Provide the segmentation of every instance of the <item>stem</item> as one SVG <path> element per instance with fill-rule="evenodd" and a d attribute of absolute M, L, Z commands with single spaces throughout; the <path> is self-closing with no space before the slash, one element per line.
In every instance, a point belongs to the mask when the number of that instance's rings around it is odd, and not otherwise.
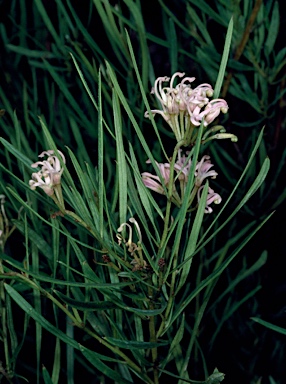
<path fill-rule="evenodd" d="M 159 373 L 157 368 L 157 364 L 158 354 L 157 347 L 155 347 L 151 349 L 152 361 L 153 365 L 154 383 L 155 384 L 159 384 Z M 150 342 L 157 342 L 156 332 L 155 321 L 155 316 L 150 316 L 149 326 Z M 149 309 L 154 309 L 153 298 L 153 289 L 150 285 L 152 284 L 151 278 L 148 287 L 148 296 L 150 300 L 149 305 Z"/>
<path fill-rule="evenodd" d="M 174 301 L 175 293 L 175 287 L 177 272 L 178 271 L 174 270 L 174 272 L 172 274 L 170 287 L 170 291 L 168 303 L 166 308 L 164 316 L 158 331 L 157 334 L 157 338 L 159 338 L 163 332 L 165 327 L 166 321 L 167 320 L 172 308 L 172 305 Z M 178 250 L 175 251 L 173 262 L 173 269 L 177 268 L 176 267 L 177 265 L 178 255 Z"/>
<path fill-rule="evenodd" d="M 1 321 L 2 335 L 4 347 L 5 363 L 6 364 L 5 369 L 6 370 L 9 377 L 11 373 L 10 369 L 9 354 L 9 347 L 7 338 L 7 334 L 6 313 L 6 309 L 5 304 L 6 302 L 5 297 L 5 293 L 3 284 L 3 280 L 0 284 L 0 302 L 1 300 L 0 306 L 1 312 L 0 310 L 1 317 Z"/>
<path fill-rule="evenodd" d="M 10 364 L 9 351 L 9 347 L 7 337 L 7 328 L 6 317 L 7 319 L 6 312 L 6 299 L 4 285 L 4 281 L 0 281 L 0 311 L 1 323 L 3 342 L 4 346 L 5 364 L 6 364 L 5 369 L 7 372 L 8 377 L 10 378 L 11 374 Z M 4 272 L 2 264 L 2 259 L 0 259 L 0 270 L 1 274 L 4 273 Z"/>
<path fill-rule="evenodd" d="M 24 281 L 28 285 L 32 288 L 37 290 L 41 292 L 45 296 L 49 299 L 69 317 L 72 321 L 73 325 L 83 330 L 88 334 L 97 340 L 100 344 L 105 346 L 111 351 L 121 357 L 128 365 L 132 369 L 138 373 L 142 374 L 141 368 L 136 364 L 117 347 L 110 344 L 103 338 L 94 333 L 94 332 L 85 326 L 81 321 L 81 319 L 79 319 L 70 312 L 66 306 L 60 303 L 57 299 L 44 289 L 36 284 L 36 283 L 32 281 L 27 277 L 18 273 L 14 273 L 14 275 Z M 144 374 L 142 375 L 146 383 L 150 384 L 154 384 L 153 381 L 146 375 Z"/>
<path fill-rule="evenodd" d="M 172 203 L 171 199 L 173 191 L 174 177 L 174 167 L 178 152 L 183 143 L 183 141 L 179 141 L 175 146 L 172 158 L 170 165 L 170 176 L 168 184 L 168 192 L 167 197 L 166 214 L 164 220 L 164 228 L 159 247 L 159 251 L 163 247 L 166 240 L 169 228 L 169 224 L 171 208 L 171 203 Z"/>
<path fill-rule="evenodd" d="M 80 218 L 77 214 L 71 211 L 67 210 L 65 210 L 64 213 L 65 214 L 71 217 L 77 222 L 85 228 L 97 239 L 98 239 L 98 235 L 91 229 L 89 225 L 85 223 L 85 221 Z"/>
<path fill-rule="evenodd" d="M 262 0 L 256 0 L 255 4 L 247 24 L 245 28 L 245 30 L 241 40 L 240 43 L 237 48 L 234 56 L 234 60 L 238 61 L 241 56 L 249 38 L 249 36 L 253 28 L 253 25 L 257 15 L 260 9 L 262 4 Z M 222 92 L 222 98 L 226 98 L 225 97 L 228 91 L 233 74 L 232 72 L 229 72 L 226 79 Z"/>

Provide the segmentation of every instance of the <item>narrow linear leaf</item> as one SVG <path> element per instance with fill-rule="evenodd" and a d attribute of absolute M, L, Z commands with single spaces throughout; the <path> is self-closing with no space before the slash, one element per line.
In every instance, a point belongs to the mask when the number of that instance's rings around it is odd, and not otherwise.
<path fill-rule="evenodd" d="M 187 263 L 183 267 L 182 272 L 177 291 L 184 285 L 187 279 L 191 266 L 192 260 L 193 259 L 188 257 L 191 256 L 193 254 L 196 248 L 199 235 L 205 211 L 207 196 L 209 185 L 206 181 L 201 197 L 194 221 L 189 239 L 188 241 L 186 250 L 184 255 L 184 259 L 189 259 Z"/>
<path fill-rule="evenodd" d="M 121 224 L 126 222 L 127 206 L 127 171 L 125 154 L 123 142 L 122 126 L 122 122 L 119 101 L 117 96 L 115 92 L 113 94 L 113 102 L 114 122 L 116 137 L 116 151 L 117 167 L 119 187 L 119 220 Z"/>
<path fill-rule="evenodd" d="M 5 288 L 7 292 L 12 298 L 19 306 L 21 308 L 38 323 L 49 332 L 63 341 L 68 344 L 73 346 L 74 348 L 79 349 L 78 343 L 74 340 L 70 338 L 63 332 L 46 320 L 46 318 L 39 314 L 21 295 L 11 286 L 5 283 L 4 284 Z"/>
<path fill-rule="evenodd" d="M 286 329 L 275 325 L 273 324 L 263 320 L 259 318 L 253 317 L 251 317 L 251 321 L 252 320 L 274 331 L 280 333 L 284 335 L 286 335 Z"/>
<path fill-rule="evenodd" d="M 233 32 L 233 18 L 231 18 L 228 27 L 222 58 L 218 75 L 215 87 L 213 96 L 214 98 L 218 98 L 220 93 L 221 88 L 224 78 L 226 67 L 228 60 L 230 50 L 232 34 Z"/>
<path fill-rule="evenodd" d="M 184 310 L 197 295 L 215 279 L 221 275 L 221 274 L 244 247 L 250 240 L 273 214 L 272 212 L 268 217 L 253 230 L 247 238 L 243 241 L 223 264 L 214 271 L 195 288 L 193 292 L 191 292 L 185 300 L 179 305 L 166 329 L 164 330 L 164 334 L 167 330 Z"/>
<path fill-rule="evenodd" d="M 84 311 L 89 311 L 104 310 L 117 308 L 115 304 L 113 302 L 109 301 L 105 301 L 101 302 L 97 301 L 92 301 L 84 302 L 77 300 L 71 298 L 67 296 L 56 290 L 54 290 L 54 293 L 63 301 L 67 304 L 74 308 Z"/>
<path fill-rule="evenodd" d="M 275 1 L 271 19 L 269 28 L 266 41 L 265 44 L 265 50 L 267 55 L 271 54 L 272 51 L 278 35 L 279 29 L 280 20 L 279 9 L 279 2 Z"/>
<path fill-rule="evenodd" d="M 155 348 L 167 345 L 171 343 L 169 341 L 153 342 L 142 342 L 138 341 L 122 340 L 116 339 L 112 337 L 103 337 L 111 344 L 117 346 L 120 348 L 127 349 L 144 349 Z"/>
<path fill-rule="evenodd" d="M 103 374 L 117 382 L 124 384 L 132 384 L 130 381 L 126 380 L 117 372 L 113 370 L 100 360 L 100 355 L 90 351 L 79 344 L 79 348 L 84 357 L 95 367 Z M 122 364 L 124 364 L 123 361 Z"/>
<path fill-rule="evenodd" d="M 43 366 L 42 369 L 42 373 L 44 381 L 45 384 L 54 384 L 50 376 L 48 371 L 47 370 L 45 366 Z"/>

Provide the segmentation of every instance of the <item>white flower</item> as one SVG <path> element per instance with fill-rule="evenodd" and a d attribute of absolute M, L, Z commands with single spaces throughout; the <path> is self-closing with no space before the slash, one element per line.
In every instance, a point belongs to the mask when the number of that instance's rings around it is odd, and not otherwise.
<path fill-rule="evenodd" d="M 58 157 L 54 155 L 54 150 L 49 150 L 47 151 L 43 151 L 38 157 L 42 158 L 46 155 L 48 156 L 46 160 L 36 162 L 31 165 L 32 169 L 41 166 L 41 170 L 37 172 L 32 174 L 32 178 L 29 182 L 31 189 L 34 190 L 38 187 L 42 188 L 47 195 L 52 196 L 54 193 L 54 187 L 61 184 L 61 176 L 63 172 L 63 168 L 61 167 L 61 163 Z M 62 152 L 58 151 L 61 157 L 64 164 L 66 163 L 65 158 Z"/>

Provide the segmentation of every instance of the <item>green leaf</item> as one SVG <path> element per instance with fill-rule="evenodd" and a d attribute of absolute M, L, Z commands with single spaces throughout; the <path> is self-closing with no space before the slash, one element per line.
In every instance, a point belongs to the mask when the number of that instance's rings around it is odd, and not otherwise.
<path fill-rule="evenodd" d="M 230 308 L 226 309 L 223 314 L 218 325 L 213 333 L 211 338 L 209 342 L 210 344 L 208 345 L 212 346 L 217 336 L 224 324 L 233 314 L 241 305 L 257 293 L 262 287 L 263 286 L 258 285 L 258 286 L 249 292 L 242 299 L 237 302 L 231 303 Z"/>
<path fill-rule="evenodd" d="M 209 241 L 221 231 L 228 223 L 255 192 L 263 182 L 268 172 L 270 166 L 270 162 L 268 158 L 266 158 L 260 170 L 259 174 L 248 191 L 245 196 L 238 205 L 227 218 L 222 225 L 219 226 L 216 230 L 212 231 L 213 227 L 235 193 L 245 176 L 250 167 L 259 148 L 261 141 L 263 137 L 263 129 L 262 129 L 252 152 L 246 166 L 234 188 L 228 198 L 224 205 L 220 211 L 217 215 L 214 221 L 209 226 L 202 237 L 199 242 L 199 248 L 195 251 L 197 252 L 204 247 L 207 242 Z M 212 232 L 211 234 L 205 242 L 203 242 L 207 235 L 211 230 Z"/>
<path fill-rule="evenodd" d="M 19 151 L 11 144 L 8 141 L 1 137 L 0 140 L 0 141 L 10 153 L 11 153 L 24 164 L 31 169 L 31 164 L 34 162 L 24 155 Z"/>
<path fill-rule="evenodd" d="M 233 18 L 231 18 L 228 27 L 222 58 L 218 75 L 216 83 L 214 90 L 213 98 L 218 98 L 220 93 L 221 87 L 224 79 L 226 67 L 228 60 L 231 44 L 232 35 L 233 31 Z"/>
<path fill-rule="evenodd" d="M 49 51 L 46 51 L 34 50 L 19 46 L 18 46 L 11 44 L 7 44 L 6 47 L 8 49 L 21 55 L 22 55 L 33 58 L 38 58 L 43 59 L 41 58 L 50 59 L 55 59 L 56 57 L 54 54 Z"/>
<path fill-rule="evenodd" d="M 74 348 L 79 349 L 78 343 L 74 340 L 70 338 L 63 332 L 46 320 L 46 318 L 39 314 L 21 295 L 11 286 L 5 283 L 4 284 L 5 288 L 7 292 L 12 298 L 19 306 L 21 308 L 38 323 L 49 332 L 63 341 L 68 344 L 73 346 Z"/>
<path fill-rule="evenodd" d="M 102 88 L 101 75 L 101 71 L 99 71 L 98 82 L 98 198 L 99 220 L 99 228 L 100 236 L 103 237 L 104 219 L 103 211 L 104 211 L 105 190 L 104 181 L 104 142 L 103 127 L 102 120 L 103 122 L 102 111 Z"/>
<path fill-rule="evenodd" d="M 225 26 L 227 22 L 226 21 L 220 14 L 215 12 L 208 3 L 203 0 L 198 1 L 196 0 L 188 0 L 196 6 L 203 12 L 207 15 L 207 17 L 212 19 L 218 23 L 224 26 Z"/>
<path fill-rule="evenodd" d="M 216 269 L 195 288 L 193 292 L 189 293 L 187 298 L 183 300 L 182 304 L 178 304 L 176 311 L 175 311 L 171 320 L 165 330 L 160 334 L 163 335 L 167 330 L 184 310 L 197 295 L 215 279 L 221 275 L 221 274 L 238 254 L 243 248 L 264 224 L 272 215 L 271 213 L 266 219 L 255 228 L 245 240 L 240 243 L 238 247 L 234 250 L 230 256 L 221 266 Z"/>
<path fill-rule="evenodd" d="M 56 338 L 54 355 L 54 359 L 52 375 L 52 380 L 54 384 L 58 384 L 59 383 L 59 379 L 61 367 L 61 343 L 59 338 Z M 70 348 L 74 349 L 71 347 L 70 347 Z"/>
<path fill-rule="evenodd" d="M 157 241 L 159 240 L 159 236 L 158 231 L 155 225 L 155 221 L 153 211 L 151 205 L 152 205 L 162 219 L 164 218 L 163 214 L 161 210 L 149 191 L 145 186 L 142 180 L 142 179 L 137 162 L 134 151 L 130 143 L 129 147 L 131 156 L 131 167 L 132 167 L 138 193 L 140 197 L 141 201 L 142 204 L 145 210 L 147 215 L 152 223 L 154 229 L 157 237 Z"/>
<path fill-rule="evenodd" d="M 40 236 L 37 232 L 30 228 L 25 229 L 27 228 L 24 227 L 24 223 L 18 220 L 14 220 L 13 223 L 20 232 L 24 234 L 27 229 L 27 234 L 29 239 L 42 253 L 42 254 L 50 260 L 53 260 L 53 252 L 51 248 L 48 243 L 48 241 L 47 243 L 41 234 Z"/>
<path fill-rule="evenodd" d="M 109 343 L 123 349 L 148 349 L 155 348 L 163 346 L 170 344 L 170 341 L 152 342 L 145 342 L 126 340 L 121 340 L 111 337 L 104 337 Z"/>
<path fill-rule="evenodd" d="M 208 47 L 210 47 L 214 48 L 214 44 L 210 36 L 206 23 L 202 20 L 200 18 L 194 9 L 188 3 L 187 6 L 187 11 L 192 21 L 196 26 L 203 37 Z"/>
<path fill-rule="evenodd" d="M 280 333 L 284 335 L 286 335 L 286 329 L 275 325 L 273 324 L 263 320 L 259 318 L 253 317 L 251 317 L 251 321 L 252 320 L 274 331 Z"/>
<path fill-rule="evenodd" d="M 113 291 L 129 285 L 134 285 L 134 274 L 132 277 L 133 281 L 128 282 L 116 283 L 105 283 L 100 281 L 92 283 L 82 282 L 67 281 L 53 278 L 49 276 L 45 275 L 41 271 L 41 274 L 34 273 L 34 272 L 24 268 L 22 263 L 17 262 L 12 258 L 5 254 L 1 254 L 1 258 L 11 265 L 25 274 L 31 276 L 40 281 L 48 282 L 54 285 L 63 285 L 73 287 L 78 287 L 95 288 L 109 290 Z M 0 273 L 0 276 L 7 278 L 16 279 L 20 279 L 21 275 L 18 276 L 17 273 L 10 273 L 10 275 L 5 275 L 5 273 Z"/>
<path fill-rule="evenodd" d="M 278 34 L 279 30 L 280 19 L 279 10 L 279 5 L 278 1 L 275 1 L 271 19 L 270 24 L 268 31 L 267 38 L 265 44 L 265 49 L 266 55 L 270 55 L 273 50 Z"/>
<path fill-rule="evenodd" d="M 126 306 L 120 303 L 115 303 L 118 304 L 122 309 L 138 314 L 138 315 L 151 316 L 155 316 L 162 313 L 165 309 L 167 305 L 167 303 L 166 301 L 162 299 L 161 305 L 159 308 L 151 309 L 153 310 L 134 308 L 135 307 Z"/>
<path fill-rule="evenodd" d="M 127 42 L 131 56 L 132 61 L 136 75 L 142 98 L 144 102 L 146 108 L 149 114 L 151 121 L 153 127 L 157 138 L 163 153 L 167 159 L 168 158 L 161 139 L 157 126 L 155 122 L 153 114 L 151 113 L 151 109 L 147 99 L 145 89 L 142 81 L 140 75 L 136 60 L 129 35 L 127 33 Z M 154 168 L 156 169 L 156 164 L 152 152 L 149 148 L 140 128 L 136 122 L 128 104 L 125 103 L 120 91 L 118 95 L 129 117 L 132 122 L 137 135 L 147 155 L 147 157 L 151 162 Z M 114 85 L 115 87 L 115 82 Z"/>
<path fill-rule="evenodd" d="M 235 286 L 259 269 L 266 263 L 267 259 L 267 251 L 263 251 L 261 255 L 257 261 L 251 266 L 247 269 L 243 270 L 232 280 L 228 286 L 218 298 L 213 302 L 211 307 L 208 307 L 209 311 L 216 306 L 218 302 L 222 300 L 222 298 L 230 292 L 234 290 Z"/>
<path fill-rule="evenodd" d="M 97 301 L 93 301 L 85 302 L 73 299 L 67 296 L 56 290 L 54 290 L 54 291 L 59 298 L 64 302 L 70 306 L 77 309 L 84 311 L 92 311 L 112 309 L 117 308 L 115 304 L 113 302 L 109 301 L 103 301 L 101 302 Z"/>
<path fill-rule="evenodd" d="M 194 222 L 192 228 L 184 255 L 184 260 L 188 259 L 188 262 L 184 264 L 178 286 L 177 293 L 185 283 L 188 277 L 191 266 L 192 260 L 190 257 L 194 252 L 196 248 L 199 235 L 201 228 L 202 223 L 205 212 L 206 203 L 209 186 L 208 181 L 207 181 L 204 187 L 196 214 Z"/>
<path fill-rule="evenodd" d="M 117 166 L 119 189 L 119 225 L 120 225 L 126 222 L 127 208 L 127 174 L 126 161 L 124 147 L 123 142 L 122 125 L 122 121 L 119 102 L 118 97 L 114 91 L 112 99 L 113 103 L 114 123 L 116 136 L 116 154 Z"/>
<path fill-rule="evenodd" d="M 41 0 L 35 0 L 35 4 L 47 28 L 56 42 L 57 46 L 63 50 L 65 49 L 65 47 L 59 36 L 56 31 L 51 21 Z"/>
<path fill-rule="evenodd" d="M 168 33 L 169 51 L 171 69 L 171 73 L 175 73 L 178 69 L 178 44 L 175 26 L 174 27 L 174 22 L 170 17 L 169 22 L 169 28 L 166 32 Z"/>
<path fill-rule="evenodd" d="M 92 364 L 103 373 L 107 376 L 122 383 L 130 383 L 129 381 L 123 380 L 119 374 L 110 368 L 105 364 L 101 360 L 103 359 L 107 361 L 114 362 L 118 362 L 118 360 L 101 355 L 86 348 L 79 344 L 73 339 L 69 337 L 63 332 L 49 322 L 34 309 L 15 289 L 8 284 L 4 283 L 5 288 L 7 292 L 23 310 L 45 329 L 56 337 L 57 337 L 67 344 L 78 350 L 80 350 L 87 359 Z"/>
<path fill-rule="evenodd" d="M 54 384 L 50 376 L 48 371 L 47 370 L 45 366 L 43 366 L 42 369 L 42 373 L 44 381 L 45 384 Z"/>
<path fill-rule="evenodd" d="M 160 364 L 160 368 L 164 369 L 164 368 L 170 361 L 176 357 L 177 353 L 177 347 L 179 346 L 184 334 L 185 330 L 185 316 L 183 313 L 182 318 L 180 324 L 180 325 L 177 330 L 175 336 L 172 340 L 168 353 L 166 357 Z M 182 356 L 180 356 L 180 360 L 182 361 Z"/>
<path fill-rule="evenodd" d="M 104 375 L 112 379 L 116 382 L 124 384 L 132 384 L 130 381 L 126 380 L 117 372 L 108 367 L 107 365 L 100 360 L 100 355 L 89 350 L 79 344 L 79 348 L 84 357 L 98 370 Z M 124 362 L 121 363 L 124 364 Z"/>
<path fill-rule="evenodd" d="M 177 219 L 178 223 L 176 227 L 175 239 L 173 245 L 171 257 L 165 276 L 168 276 L 172 264 L 172 260 L 179 251 L 186 218 L 187 212 L 189 208 L 189 197 L 194 186 L 195 180 L 194 173 L 195 175 L 195 169 L 198 159 L 199 152 L 200 148 L 203 129 L 203 121 L 199 129 L 199 130 L 194 149 L 194 153 L 192 155 L 192 160 L 190 169 L 187 184 L 184 193 L 184 197 L 182 205 L 173 224 L 171 228 L 174 230 Z M 161 253 L 156 257 L 163 257 L 163 253 L 169 239 L 167 238 L 165 242 L 162 246 Z M 170 229 L 169 234 L 172 233 Z"/>
<path fill-rule="evenodd" d="M 74 167 L 76 171 L 78 179 L 80 182 L 85 200 L 83 199 L 81 194 L 74 190 L 72 190 L 73 200 L 77 204 L 74 204 L 76 209 L 79 213 L 81 217 L 93 230 L 97 229 L 94 224 L 98 223 L 98 211 L 92 189 L 88 181 L 88 177 L 86 173 L 82 169 L 78 162 L 76 157 L 71 150 L 67 148 Z M 92 218 L 91 220 L 90 211 L 92 214 Z M 86 201 L 88 202 L 88 208 L 87 206 Z M 90 212 L 88 209 L 89 206 Z"/>
<path fill-rule="evenodd" d="M 64 78 L 59 75 L 53 66 L 48 63 L 48 61 L 44 60 L 44 66 L 49 72 L 54 80 L 57 84 L 61 92 L 65 97 L 78 116 L 81 120 L 83 125 L 84 127 L 84 125 L 88 127 L 92 124 L 91 123 L 83 112 L 80 106 L 69 90 L 68 87 L 67 83 L 65 83 Z"/>

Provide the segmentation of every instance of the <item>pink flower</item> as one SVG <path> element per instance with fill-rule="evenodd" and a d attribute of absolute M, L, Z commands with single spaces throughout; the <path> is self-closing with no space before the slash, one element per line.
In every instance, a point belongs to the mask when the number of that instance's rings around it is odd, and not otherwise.
<path fill-rule="evenodd" d="M 174 165 L 174 170 L 177 174 L 177 178 L 174 178 L 171 201 L 180 207 L 185 196 L 185 192 L 192 165 L 192 158 L 188 159 L 189 152 L 182 154 L 183 150 L 179 148 L 177 160 Z M 210 156 L 204 155 L 201 160 L 197 163 L 194 171 L 195 183 L 193 190 L 190 194 L 189 206 L 191 206 L 194 198 L 197 196 L 198 203 L 200 200 L 202 190 L 204 186 L 202 185 L 205 179 L 209 177 L 213 179 L 218 175 L 216 171 L 211 169 L 213 165 L 210 160 Z M 160 176 L 145 172 L 141 174 L 143 182 L 146 187 L 156 192 L 164 195 L 165 191 Z M 207 201 L 205 211 L 207 213 L 211 213 L 213 209 L 209 206 L 213 203 L 218 204 L 222 201 L 221 197 L 210 188 L 208 188 Z M 170 163 L 156 163 L 163 179 L 163 183 L 167 188 L 170 181 Z M 179 180 L 179 185 L 181 194 L 179 195 L 176 185 L 176 180 Z M 146 163 L 150 163 L 149 159 Z"/>
<path fill-rule="evenodd" d="M 195 143 L 196 137 L 196 132 L 194 128 L 199 126 L 204 118 L 204 128 L 213 122 L 220 112 L 227 113 L 229 107 L 224 99 L 218 99 L 210 100 L 214 92 L 210 84 L 204 83 L 192 89 L 191 84 L 195 79 L 194 77 L 186 77 L 174 87 L 174 83 L 177 78 L 182 78 L 185 74 L 181 72 L 177 72 L 170 78 L 165 76 L 156 78 L 152 93 L 154 93 L 161 105 L 161 109 L 150 110 L 152 115 L 160 114 L 170 126 L 176 138 L 177 142 L 184 141 L 185 146 Z M 148 110 L 143 116 L 150 117 Z M 164 83 L 169 83 L 168 86 L 164 86 Z"/>
<path fill-rule="evenodd" d="M 171 79 L 167 77 L 161 77 L 157 78 L 155 82 L 154 87 L 152 91 L 160 102 L 163 110 L 165 114 L 179 114 L 179 110 L 187 110 L 186 100 L 186 96 L 191 90 L 191 86 L 186 84 L 185 85 L 186 81 L 192 82 L 196 79 L 187 77 L 180 83 L 174 88 L 174 81 L 176 77 L 183 77 L 186 73 L 176 72 Z M 169 81 L 170 79 L 170 87 L 163 87 L 161 83 Z"/>
<path fill-rule="evenodd" d="M 199 163 L 197 163 L 195 175 L 196 176 L 196 180 L 195 182 L 196 186 L 200 187 L 205 179 L 208 177 L 210 177 L 213 179 L 215 179 L 217 175 L 218 175 L 216 171 L 209 169 L 214 166 L 212 165 L 210 161 L 210 156 L 204 155 Z"/>
<path fill-rule="evenodd" d="M 228 109 L 228 106 L 225 100 L 221 99 L 215 99 L 211 101 L 205 106 L 205 107 L 203 111 L 201 111 L 201 109 L 198 105 L 193 111 L 193 113 L 191 117 L 191 121 L 193 125 L 198 126 L 200 125 L 203 118 L 204 118 L 204 125 L 205 127 L 214 121 L 216 117 L 221 113 L 219 112 L 226 113 L 227 113 Z"/>
<path fill-rule="evenodd" d="M 213 209 L 209 206 L 213 203 L 216 204 L 220 204 L 222 200 L 221 196 L 218 194 L 214 192 L 214 190 L 209 187 L 208 189 L 207 196 L 205 211 L 205 213 L 209 213 L 213 212 Z M 200 201 L 201 197 L 201 193 L 204 187 L 205 186 L 201 186 L 198 190 L 197 194 L 198 202 Z"/>
<path fill-rule="evenodd" d="M 156 192 L 162 194 L 164 194 L 164 189 L 161 183 L 159 176 L 146 172 L 145 172 L 141 174 L 144 185 L 148 188 L 155 191 Z M 159 169 L 161 175 L 164 181 L 165 186 L 167 186 L 169 182 L 170 174 L 170 166 L 168 163 L 162 164 L 164 163 L 156 163 Z M 146 163 L 150 163 L 150 159 L 149 161 L 148 159 Z"/>
<path fill-rule="evenodd" d="M 187 156 L 189 153 L 190 152 L 186 152 L 186 155 L 183 155 L 182 156 L 182 151 L 181 148 L 178 152 L 178 159 L 175 164 L 174 167 L 174 168 L 178 174 L 178 179 L 180 180 L 184 180 L 185 183 L 187 183 L 188 179 L 188 174 L 189 176 L 191 165 L 192 165 L 192 161 L 190 158 L 186 163 L 187 157 Z"/>
<path fill-rule="evenodd" d="M 196 107 L 202 108 L 206 105 L 207 105 L 209 101 L 209 96 L 210 98 L 213 94 L 213 90 L 210 84 L 203 83 L 194 89 L 193 89 L 186 99 L 188 107 L 188 111 L 191 117 L 192 113 Z"/>

